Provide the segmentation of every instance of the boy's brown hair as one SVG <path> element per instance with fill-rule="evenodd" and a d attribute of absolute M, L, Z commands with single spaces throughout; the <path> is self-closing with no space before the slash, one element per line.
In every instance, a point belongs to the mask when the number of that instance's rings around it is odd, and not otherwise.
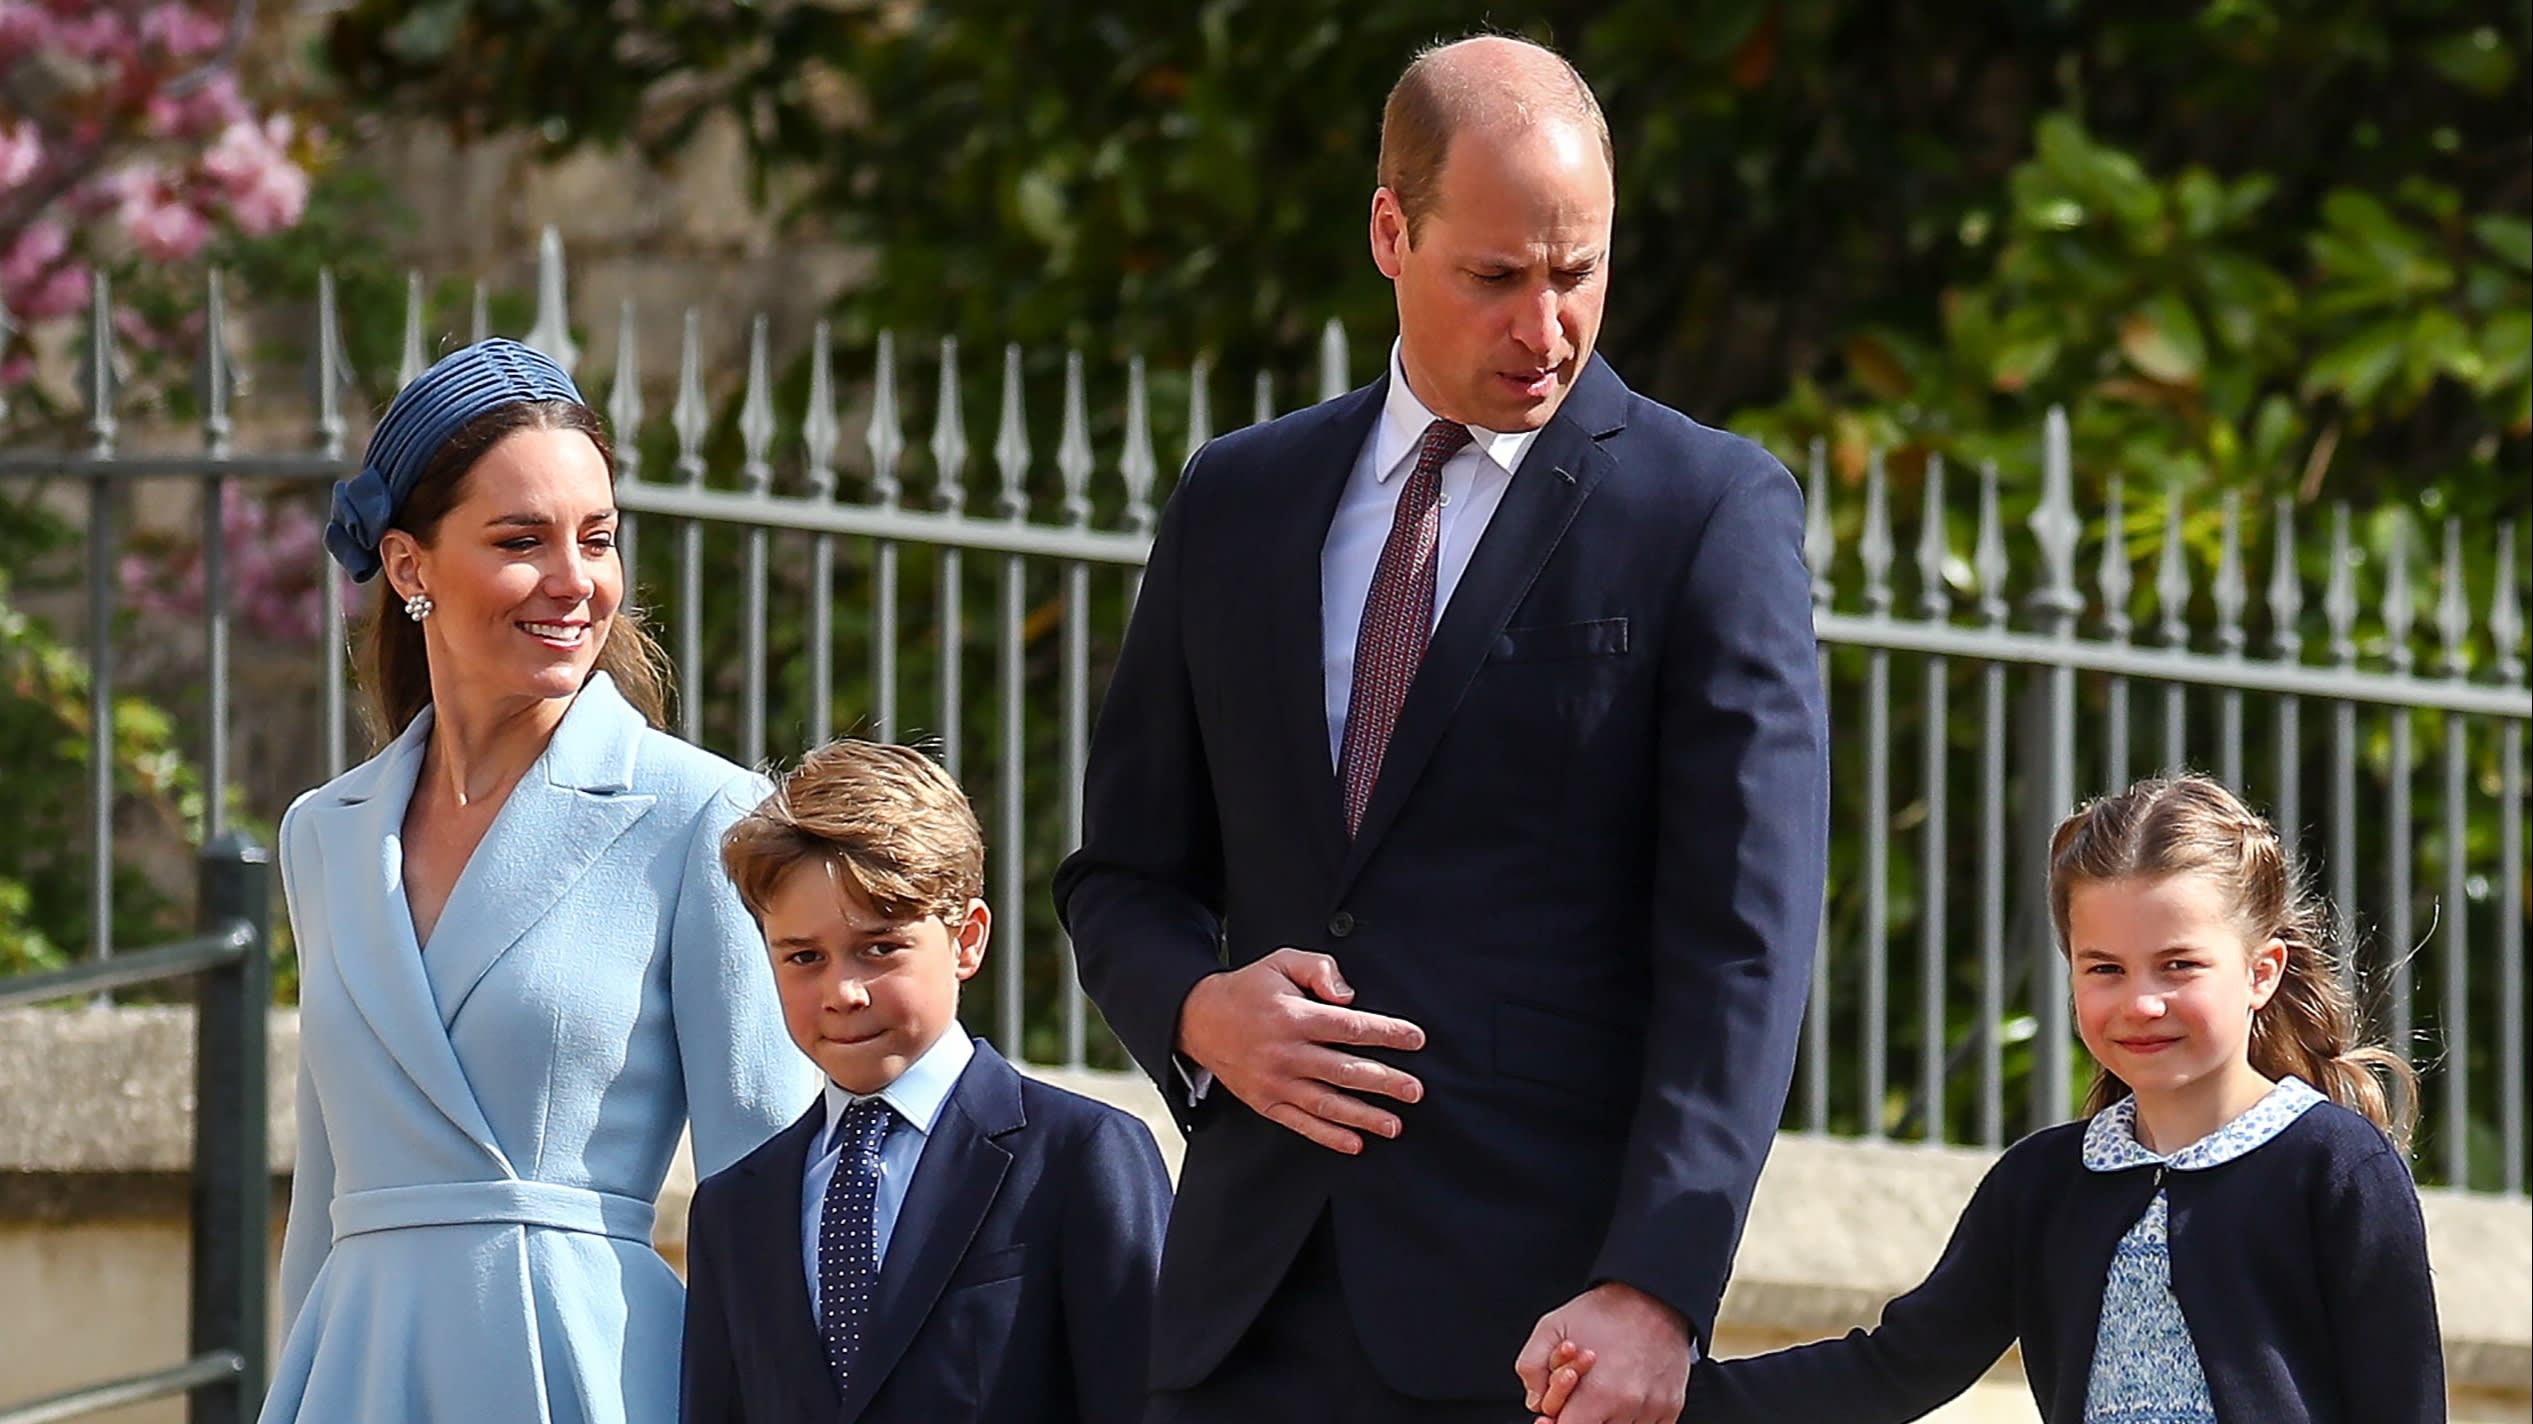
<path fill-rule="evenodd" d="M 986 846 L 969 799 L 949 773 L 921 752 L 908 747 L 845 738 L 811 750 L 761 805 L 734 824 L 722 839 L 722 862 L 745 905 L 759 919 L 786 874 L 804 863 L 831 864 L 850 877 L 872 908 L 895 922 L 933 915 L 955 924 L 984 890 Z"/>

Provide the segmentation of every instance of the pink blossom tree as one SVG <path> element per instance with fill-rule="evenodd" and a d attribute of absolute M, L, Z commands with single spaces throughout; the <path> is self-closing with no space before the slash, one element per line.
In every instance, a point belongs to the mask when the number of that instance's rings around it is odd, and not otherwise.
<path fill-rule="evenodd" d="M 88 302 L 94 271 L 122 267 L 157 276 L 186 267 L 220 234 L 264 235 L 296 225 L 305 210 L 310 182 L 305 160 L 311 140 L 289 114 L 269 111 L 250 99 L 239 79 L 238 54 L 252 26 L 254 0 L 236 0 L 225 16 L 193 0 L 0 0 L 0 310 L 18 331 L 0 351 L 0 391 L 25 381 L 30 366 L 23 328 L 68 317 Z M 146 345 L 164 345 L 171 334 L 127 321 L 124 333 Z"/>

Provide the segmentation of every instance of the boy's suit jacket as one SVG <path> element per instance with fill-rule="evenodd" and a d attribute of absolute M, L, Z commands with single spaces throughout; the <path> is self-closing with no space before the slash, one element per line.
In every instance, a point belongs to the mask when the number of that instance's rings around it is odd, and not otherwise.
<path fill-rule="evenodd" d="M 1103 1424 L 1140 1417 L 1146 1390 L 1151 1305 L 1171 1191 L 1149 1130 L 1129 1115 L 1024 1077 L 981 1040 L 927 1140 L 882 1266 L 874 1314 L 846 1397 L 835 1391 L 803 1274 L 801 1230 L 804 1156 L 825 1123 L 823 1103 L 697 1190 L 689 1217 L 689 1297 L 682 1396 L 686 1424 L 790 1424 Z"/>

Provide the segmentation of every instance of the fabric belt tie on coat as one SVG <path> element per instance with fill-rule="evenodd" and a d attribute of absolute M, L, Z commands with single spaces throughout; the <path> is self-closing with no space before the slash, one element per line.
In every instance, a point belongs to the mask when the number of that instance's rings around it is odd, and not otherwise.
<path fill-rule="evenodd" d="M 334 1241 L 362 1234 L 434 1226 L 480 1224 L 516 1224 L 605 1236 L 649 1245 L 656 1213 L 652 1202 L 586 1188 L 539 1182 L 515 1180 L 421 1184 L 343 1193 L 333 1199 L 330 1209 Z"/>

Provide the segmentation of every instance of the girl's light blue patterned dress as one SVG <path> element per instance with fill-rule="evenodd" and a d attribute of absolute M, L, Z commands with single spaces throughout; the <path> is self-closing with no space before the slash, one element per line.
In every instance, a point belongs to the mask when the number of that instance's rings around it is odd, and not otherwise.
<path fill-rule="evenodd" d="M 2171 1285 L 2167 1194 L 2160 1188 L 2137 1224 L 2119 1241 L 2105 1286 L 2084 1416 L 2086 1424 L 2215 1424 L 2216 1418 L 2201 1364 Z M 2167 1158 L 2148 1149 L 2137 1139 L 2134 1098 L 2124 1099 L 2098 1114 L 2087 1127 L 2081 1155 L 2086 1168 L 2103 1173 L 2157 1165 L 2172 1171 L 2200 1170 L 2234 1160 L 2269 1141 L 2324 1097 L 2295 1077 L 2286 1077 L 2246 1113 Z"/>

